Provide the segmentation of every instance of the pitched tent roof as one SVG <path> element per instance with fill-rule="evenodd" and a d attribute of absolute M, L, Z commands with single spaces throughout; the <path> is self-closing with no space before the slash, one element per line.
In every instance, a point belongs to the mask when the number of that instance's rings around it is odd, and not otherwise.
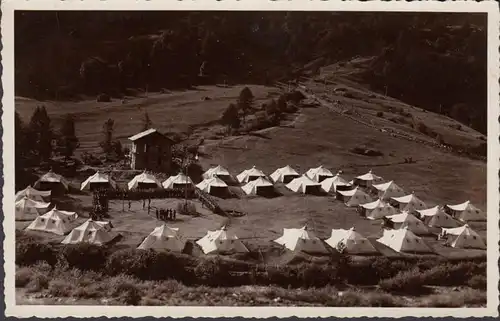
<path fill-rule="evenodd" d="M 392 222 L 400 224 L 399 229 L 407 228 L 414 233 L 418 235 L 428 234 L 429 231 L 422 221 L 417 218 L 413 215 L 407 212 L 403 212 L 395 215 L 387 216 Z"/>
<path fill-rule="evenodd" d="M 372 202 L 373 200 L 371 197 L 360 188 L 358 187 L 357 187 L 353 189 L 346 191 L 338 191 L 338 194 L 339 193 L 345 197 L 349 197 L 348 201 L 345 203 L 348 207 L 355 206 Z"/>
<path fill-rule="evenodd" d="M 314 232 L 307 230 L 306 226 L 303 227 L 298 229 L 294 228 L 290 229 L 285 228 L 282 236 L 274 241 L 292 251 L 298 252 L 301 251 L 311 253 L 320 253 L 324 254 L 329 252 L 319 238 L 315 236 Z"/>
<path fill-rule="evenodd" d="M 157 130 L 153 128 L 151 128 L 144 131 L 129 137 L 128 139 L 132 141 L 136 141 L 148 136 L 153 135 L 157 135 L 162 137 L 171 142 L 173 142 L 170 138 L 161 133 Z"/>
<path fill-rule="evenodd" d="M 413 193 L 411 193 L 411 194 L 400 197 L 392 197 L 391 199 L 395 201 L 400 204 L 400 210 L 405 211 L 411 211 L 416 210 L 416 211 L 425 209 L 427 207 L 425 203 L 421 200 Z"/>
<path fill-rule="evenodd" d="M 442 227 L 449 228 L 458 227 L 460 224 L 452 217 L 445 212 L 442 207 L 438 206 L 429 209 L 417 211 L 418 213 L 427 218 L 429 218 L 427 225 L 430 227 Z"/>
<path fill-rule="evenodd" d="M 373 173 L 371 169 L 368 173 L 358 176 L 355 178 L 358 180 L 369 182 L 375 182 L 373 183 L 380 182 L 384 179 L 383 178 L 374 174 Z"/>
<path fill-rule="evenodd" d="M 322 176 L 325 177 L 332 177 L 334 176 L 333 173 L 322 165 L 321 165 L 318 167 L 309 169 L 306 173 L 306 176 L 310 178 L 312 180 L 318 182 L 320 177 Z"/>
<path fill-rule="evenodd" d="M 340 176 L 341 172 L 338 172 L 335 176 L 324 179 L 321 183 L 322 189 L 327 192 L 336 192 L 337 188 L 337 186 L 351 186 L 351 184 L 345 180 L 345 179 Z"/>
<path fill-rule="evenodd" d="M 260 170 L 254 166 L 250 169 L 244 170 L 244 171 L 237 175 L 236 179 L 237 177 L 238 182 L 243 183 L 247 183 L 249 182 L 251 177 L 266 177 L 266 175 Z"/>
<path fill-rule="evenodd" d="M 19 201 L 18 200 L 15 204 L 15 213 L 16 217 L 20 216 L 29 215 L 37 215 L 45 213 L 50 205 L 50 203 L 40 202 L 32 200 L 26 197 L 25 197 Z"/>
<path fill-rule="evenodd" d="M 208 231 L 206 235 L 202 238 L 196 242 L 202 249 L 205 254 L 216 253 L 224 254 L 241 253 L 250 252 L 246 247 L 238 238 L 233 232 L 226 230 L 225 226 L 219 230 L 213 231 Z"/>
<path fill-rule="evenodd" d="M 189 185 L 193 184 L 193 182 L 190 177 L 182 173 L 180 173 L 174 176 L 171 176 L 166 180 L 162 183 L 163 188 L 168 189 L 174 188 L 176 184 L 177 185 Z"/>
<path fill-rule="evenodd" d="M 270 176 L 273 181 L 276 182 L 284 182 L 284 178 L 287 176 L 297 177 L 300 176 L 298 172 L 288 165 L 285 166 L 280 168 L 279 168 L 273 172 Z"/>
<path fill-rule="evenodd" d="M 459 248 L 467 248 L 486 249 L 486 246 L 484 242 L 477 232 L 475 232 L 468 224 L 464 224 L 466 225 L 460 227 L 454 228 L 443 228 L 443 231 L 450 235 L 455 236 L 451 244 L 452 247 Z"/>
<path fill-rule="evenodd" d="M 354 227 L 348 230 L 342 229 L 332 229 L 331 235 L 329 239 L 325 240 L 326 243 L 336 250 L 340 243 L 345 249 L 346 253 L 353 254 L 365 254 L 376 253 L 377 251 L 373 246 L 369 240 L 356 231 L 355 231 Z"/>
<path fill-rule="evenodd" d="M 400 187 L 393 181 L 390 181 L 385 183 L 372 185 L 374 188 L 378 190 L 378 194 L 380 198 L 385 199 L 389 199 L 395 197 L 400 197 L 405 195 L 405 194 L 404 190 Z"/>
<path fill-rule="evenodd" d="M 204 179 L 213 177 L 214 176 L 222 176 L 231 177 L 231 176 L 228 170 L 220 165 L 217 166 L 212 168 L 211 168 L 204 173 L 203 176 Z"/>
<path fill-rule="evenodd" d="M 108 174 L 102 173 L 98 171 L 96 173 L 86 179 L 81 185 L 81 190 L 85 190 L 90 189 L 91 184 L 109 184 L 112 188 L 116 188 L 116 182 L 111 178 L 110 178 Z"/>
<path fill-rule="evenodd" d="M 259 188 L 269 188 L 273 187 L 273 184 L 265 178 L 261 177 L 257 179 L 249 182 L 241 188 L 247 195 L 252 194 L 257 194 Z"/>
<path fill-rule="evenodd" d="M 423 239 L 417 236 L 407 228 L 401 228 L 403 229 L 391 230 L 383 230 L 383 236 L 376 241 L 387 246 L 398 252 L 428 253 L 434 252 L 425 242 Z"/>
<path fill-rule="evenodd" d="M 473 205 L 470 201 L 466 201 L 466 202 L 460 204 L 454 205 L 447 205 L 447 207 L 454 211 L 458 212 L 457 217 L 460 220 L 465 222 L 468 221 L 486 221 L 486 216 L 484 212 Z"/>
<path fill-rule="evenodd" d="M 75 221 L 79 216 L 74 212 L 63 211 L 53 208 L 52 210 L 42 215 L 37 217 L 27 228 L 29 230 L 35 230 L 53 233 L 59 235 L 63 235 L 71 230 L 71 223 Z"/>
<path fill-rule="evenodd" d="M 66 189 L 68 189 L 69 184 L 63 176 L 55 173 L 51 170 L 45 174 L 39 178 L 39 179 L 34 185 L 35 188 L 39 187 L 42 183 L 60 183 Z"/>
<path fill-rule="evenodd" d="M 365 211 L 367 212 L 366 216 L 368 219 L 375 220 L 380 219 L 384 217 L 393 215 L 397 214 L 397 210 L 387 202 L 385 202 L 380 199 L 378 199 L 373 202 L 368 203 L 360 205 L 362 207 L 367 210 Z"/>
<path fill-rule="evenodd" d="M 111 230 L 107 222 L 103 222 L 88 220 L 81 225 L 73 229 L 64 239 L 61 243 L 64 244 L 68 244 L 87 243 L 99 245 L 106 244 L 114 239 L 114 235 Z"/>
<path fill-rule="evenodd" d="M 44 202 L 44 197 L 50 197 L 51 195 L 51 191 L 40 191 L 35 189 L 30 186 L 27 186 L 26 188 L 22 190 L 17 192 L 15 196 L 15 202 L 17 202 L 21 200 L 25 197 L 29 198 L 29 199 L 41 202 Z"/>
<path fill-rule="evenodd" d="M 128 184 L 128 189 L 131 190 L 135 189 L 141 184 L 148 184 L 155 185 L 159 188 L 161 188 L 161 184 L 159 180 L 153 175 L 149 173 L 145 172 L 135 176 Z"/>
<path fill-rule="evenodd" d="M 287 188 L 295 192 L 300 192 L 305 194 L 310 188 L 320 188 L 321 186 L 319 183 L 315 182 L 306 176 L 304 175 L 303 175 L 297 178 L 296 178 L 286 185 Z"/>
<path fill-rule="evenodd" d="M 212 187 L 219 188 L 227 188 L 228 186 L 225 182 L 217 177 L 212 177 L 210 178 L 204 179 L 203 181 L 196 185 L 196 187 L 205 192 L 210 193 Z"/>
<path fill-rule="evenodd" d="M 170 227 L 165 224 L 155 228 L 143 241 L 138 247 L 138 249 L 147 249 L 168 250 L 178 252 L 182 252 L 185 246 L 186 241 L 179 231 L 179 229 Z"/>

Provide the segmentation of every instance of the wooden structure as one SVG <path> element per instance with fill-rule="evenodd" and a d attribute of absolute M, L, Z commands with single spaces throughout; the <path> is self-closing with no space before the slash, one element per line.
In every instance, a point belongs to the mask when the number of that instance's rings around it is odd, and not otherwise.
<path fill-rule="evenodd" d="M 130 164 L 132 169 L 139 170 L 146 170 L 158 172 L 167 172 L 170 170 L 172 161 L 172 150 L 173 141 L 169 138 L 159 132 L 155 129 L 149 129 L 128 138 L 131 142 L 130 155 Z"/>

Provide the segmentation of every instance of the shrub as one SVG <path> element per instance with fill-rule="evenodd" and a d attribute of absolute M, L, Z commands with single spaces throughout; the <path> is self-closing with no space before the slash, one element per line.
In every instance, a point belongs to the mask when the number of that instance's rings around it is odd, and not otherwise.
<path fill-rule="evenodd" d="M 61 253 L 61 261 L 65 264 L 70 268 L 75 268 L 86 271 L 87 270 L 92 270 L 97 271 L 103 269 L 105 265 L 106 259 L 108 254 L 107 250 L 103 247 L 98 246 L 91 244 L 84 244 L 66 245 Z"/>
<path fill-rule="evenodd" d="M 109 280 L 108 293 L 111 296 L 119 299 L 119 301 L 127 305 L 137 305 L 140 303 L 142 295 L 140 290 L 136 284 L 139 281 L 129 276 L 121 275 L 120 276 L 114 277 Z"/>
<path fill-rule="evenodd" d="M 80 286 L 76 287 L 72 294 L 72 296 L 77 298 L 92 299 L 98 298 L 102 297 L 106 295 L 106 291 L 108 288 L 107 284 L 106 286 L 105 286 L 99 283 L 95 283 L 85 286 Z"/>
<path fill-rule="evenodd" d="M 201 261 L 194 269 L 194 273 L 196 277 L 198 282 L 202 284 L 214 286 L 222 286 L 226 284 L 230 281 L 230 276 L 229 272 L 226 267 L 218 257 L 214 259 L 209 259 Z"/>
<path fill-rule="evenodd" d="M 338 280 L 338 267 L 334 265 L 326 265 L 314 263 L 302 265 L 298 267 L 298 277 L 302 286 L 311 287 L 321 287 L 326 285 L 335 284 Z"/>
<path fill-rule="evenodd" d="M 16 242 L 16 264 L 22 266 L 27 266 L 32 265 L 38 262 L 46 262 L 53 267 L 57 262 L 57 257 L 55 251 L 49 245 L 31 240 L 27 240 L 24 242 Z"/>
<path fill-rule="evenodd" d="M 59 297 L 68 297 L 72 295 L 73 291 L 73 283 L 69 282 L 66 280 L 65 280 L 58 279 L 50 281 L 50 282 L 48 286 L 48 291 L 52 296 Z"/>
<path fill-rule="evenodd" d="M 177 211 L 179 214 L 188 215 L 196 215 L 197 213 L 196 205 L 192 202 L 187 201 L 189 202 L 185 203 L 187 202 L 182 202 L 177 204 Z"/>
<path fill-rule="evenodd" d="M 30 293 L 40 292 L 43 290 L 48 288 L 49 281 L 49 277 L 47 275 L 39 273 L 35 273 L 31 278 L 29 282 L 26 286 L 27 292 Z"/>
<path fill-rule="evenodd" d="M 111 98 L 108 94 L 102 93 L 103 94 L 99 94 L 96 98 L 96 102 L 111 102 Z"/>
<path fill-rule="evenodd" d="M 470 278 L 467 284 L 473 289 L 486 290 L 487 286 L 487 278 L 483 275 L 475 275 Z"/>
<path fill-rule="evenodd" d="M 382 111 L 378 111 L 376 114 L 377 117 L 379 117 L 383 118 L 384 117 L 384 113 Z"/>
<path fill-rule="evenodd" d="M 15 279 L 15 287 L 18 288 L 22 288 L 26 286 L 30 281 L 33 274 L 34 273 L 32 269 L 27 267 L 16 268 Z"/>
<path fill-rule="evenodd" d="M 414 268 L 408 271 L 402 271 L 392 278 L 388 279 L 380 280 L 379 285 L 383 290 L 391 292 L 411 294 L 422 294 L 424 291 L 424 280 L 422 276 L 421 272 L 418 268 Z"/>

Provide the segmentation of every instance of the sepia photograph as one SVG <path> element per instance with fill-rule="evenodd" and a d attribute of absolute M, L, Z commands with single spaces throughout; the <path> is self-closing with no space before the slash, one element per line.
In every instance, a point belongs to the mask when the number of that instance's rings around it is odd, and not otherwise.
<path fill-rule="evenodd" d="M 498 243 L 498 96 L 498 60 L 491 65 L 490 48 L 498 58 L 498 35 L 489 34 L 493 17 L 483 5 L 483 12 L 295 10 L 250 10 L 242 11 L 200 10 L 78 10 L 12 10 L 12 31 L 2 34 L 11 38 L 13 64 L 3 77 L 3 86 L 11 79 L 12 97 L 4 97 L 3 126 L 12 126 L 4 131 L 4 228 L 7 265 L 11 263 L 13 304 L 26 307 L 78 306 L 84 315 L 105 306 L 184 307 L 237 307 L 460 308 L 491 308 L 488 293 L 498 293 L 498 275 L 494 270 Z"/>

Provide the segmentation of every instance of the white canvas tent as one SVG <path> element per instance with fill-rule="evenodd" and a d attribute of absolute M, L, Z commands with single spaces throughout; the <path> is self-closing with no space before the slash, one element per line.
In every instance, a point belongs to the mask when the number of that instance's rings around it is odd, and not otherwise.
<path fill-rule="evenodd" d="M 177 252 L 182 252 L 185 246 L 186 242 L 184 238 L 180 232 L 179 234 L 179 229 L 170 227 L 165 224 L 156 227 L 143 241 L 138 247 L 138 249 L 146 249 L 167 250 Z"/>
<path fill-rule="evenodd" d="M 429 227 L 453 228 L 460 226 L 459 222 L 455 220 L 455 219 L 445 212 L 443 208 L 439 206 L 434 207 L 429 209 L 417 211 L 424 219 Z"/>
<path fill-rule="evenodd" d="M 228 186 L 224 181 L 219 178 L 215 176 L 214 177 L 208 178 L 203 180 L 203 181 L 196 185 L 197 188 L 207 193 L 214 195 L 219 195 L 228 193 Z"/>
<path fill-rule="evenodd" d="M 53 233 L 59 235 L 63 235 L 69 232 L 72 227 L 72 223 L 79 217 L 75 212 L 63 211 L 59 210 L 54 207 L 52 210 L 38 217 L 25 229 L 30 230 L 34 230 Z"/>
<path fill-rule="evenodd" d="M 284 183 L 288 183 L 292 180 L 300 176 L 298 172 L 288 165 L 285 166 L 281 168 L 279 168 L 270 175 L 271 178 L 275 183 L 280 182 Z"/>
<path fill-rule="evenodd" d="M 331 235 L 329 239 L 325 240 L 328 245 L 335 249 L 343 248 L 344 252 L 350 254 L 372 254 L 377 253 L 377 251 L 368 239 L 363 236 L 359 233 L 353 227 L 349 230 L 341 229 L 332 229 Z"/>
<path fill-rule="evenodd" d="M 386 202 L 381 199 L 378 199 L 373 202 L 368 203 L 360 205 L 365 211 L 366 215 L 365 215 L 368 219 L 375 220 L 381 219 L 384 217 L 393 215 L 397 214 L 397 210 L 387 202 Z"/>
<path fill-rule="evenodd" d="M 372 187 L 376 189 L 380 198 L 384 200 L 387 200 L 394 197 L 401 197 L 405 195 L 405 194 L 404 190 L 400 187 L 393 181 L 390 181 L 385 183 L 372 185 Z"/>
<path fill-rule="evenodd" d="M 357 206 L 363 204 L 369 203 L 373 201 L 373 199 L 359 187 L 353 188 L 355 189 L 344 191 L 338 191 L 337 193 L 341 195 L 343 200 L 348 207 Z"/>
<path fill-rule="evenodd" d="M 274 242 L 279 244 L 291 251 L 299 252 L 300 251 L 313 254 L 324 254 L 329 253 L 324 245 L 319 238 L 315 236 L 313 232 L 308 230 L 306 226 L 300 228 L 294 228 L 290 229 L 284 228 L 283 235 L 274 241 Z"/>
<path fill-rule="evenodd" d="M 149 173 L 145 172 L 135 176 L 128 184 L 128 188 L 129 190 L 140 189 L 144 188 L 145 189 L 153 189 L 160 188 L 162 187 L 160 181 L 153 175 Z"/>
<path fill-rule="evenodd" d="M 321 186 L 324 191 L 328 193 L 332 192 L 334 193 L 338 190 L 345 190 L 351 187 L 352 185 L 343 178 L 341 176 L 341 172 L 339 171 L 335 176 L 326 178 L 321 182 Z"/>
<path fill-rule="evenodd" d="M 295 192 L 299 192 L 305 194 L 309 193 L 314 194 L 320 193 L 321 191 L 321 184 L 316 182 L 315 182 L 306 176 L 304 175 L 303 175 L 297 178 L 296 178 L 286 185 L 287 188 Z"/>
<path fill-rule="evenodd" d="M 205 254 L 216 253 L 220 254 L 224 254 L 245 253 L 249 251 L 243 243 L 238 238 L 233 232 L 227 231 L 225 226 L 219 230 L 213 231 L 208 231 L 206 235 L 202 238 L 196 242 L 202 249 Z"/>
<path fill-rule="evenodd" d="M 40 202 L 44 202 L 48 200 L 50 200 L 51 193 L 50 189 L 49 191 L 40 191 L 30 186 L 27 186 L 26 188 L 22 190 L 17 192 L 15 196 L 15 202 L 17 202 L 21 200 L 25 197 L 26 197 L 32 200 Z"/>
<path fill-rule="evenodd" d="M 404 212 L 394 215 L 388 216 L 386 217 L 394 223 L 398 225 L 398 229 L 402 229 L 407 228 L 412 232 L 417 235 L 422 235 L 429 234 L 429 231 L 422 221 L 417 218 L 413 215 L 408 212 Z"/>
<path fill-rule="evenodd" d="M 20 219 L 33 218 L 40 215 L 44 214 L 49 210 L 50 203 L 39 202 L 30 199 L 25 197 L 15 203 L 15 215 L 16 219 Z"/>
<path fill-rule="evenodd" d="M 251 181 L 242 187 L 242 190 L 248 195 L 252 194 L 253 195 L 268 195 L 272 194 L 274 190 L 274 186 L 271 182 L 264 178 L 261 177 L 257 179 L 252 181 Z"/>
<path fill-rule="evenodd" d="M 113 240 L 115 236 L 111 231 L 110 225 L 106 222 L 94 221 L 89 219 L 81 225 L 73 229 L 64 239 L 61 243 L 64 244 L 69 244 L 88 243 L 98 245 L 102 245 L 107 243 Z"/>
<path fill-rule="evenodd" d="M 376 241 L 387 246 L 398 252 L 417 253 L 430 253 L 434 252 L 425 242 L 423 239 L 417 236 L 407 228 L 401 228 L 403 229 L 391 230 L 383 230 L 383 236 Z"/>
<path fill-rule="evenodd" d="M 174 176 L 171 176 L 162 183 L 163 188 L 167 189 L 182 188 L 193 185 L 193 182 L 190 177 L 182 173 L 180 173 Z"/>
<path fill-rule="evenodd" d="M 81 185 L 81 190 L 92 190 L 102 188 L 111 188 L 115 189 L 116 187 L 116 182 L 107 174 L 97 171 L 97 172 L 86 179 Z"/>
<path fill-rule="evenodd" d="M 334 176 L 333 173 L 322 165 L 318 167 L 309 169 L 306 173 L 307 178 L 308 177 L 312 180 L 316 182 L 321 182 L 325 179 Z"/>
<path fill-rule="evenodd" d="M 212 168 L 208 170 L 203 174 L 203 178 L 206 179 L 214 177 L 214 176 L 219 178 L 225 181 L 231 180 L 231 176 L 228 170 L 220 165 L 217 166 Z"/>
<path fill-rule="evenodd" d="M 51 170 L 39 178 L 39 180 L 34 184 L 34 188 L 44 190 L 51 190 L 54 188 L 58 187 L 58 186 L 63 188 L 64 190 L 68 190 L 69 186 L 69 184 L 63 176 L 55 173 Z"/>
<path fill-rule="evenodd" d="M 477 232 L 470 228 L 469 224 L 464 224 L 466 225 L 460 227 L 454 228 L 443 228 L 443 234 L 446 236 L 451 236 L 450 245 L 455 248 L 487 249 L 484 242 Z"/>
<path fill-rule="evenodd" d="M 447 205 L 448 208 L 453 211 L 454 216 L 461 221 L 465 222 L 470 221 L 486 221 L 486 214 L 481 210 L 475 206 L 469 201 L 460 204 L 454 205 Z"/>
<path fill-rule="evenodd" d="M 402 211 L 406 211 L 410 212 L 414 211 L 423 210 L 427 208 L 427 205 L 421 200 L 412 192 L 411 194 L 400 197 L 392 197 L 391 200 L 392 200 L 398 204 L 398 208 Z"/>
<path fill-rule="evenodd" d="M 237 174 L 237 179 L 239 183 L 247 183 L 253 180 L 257 179 L 261 177 L 266 178 L 266 175 L 260 170 L 254 166 L 250 169 L 245 170 L 238 175 Z"/>
<path fill-rule="evenodd" d="M 373 185 L 374 184 L 381 183 L 383 180 L 383 178 L 374 174 L 373 173 L 371 169 L 368 173 L 358 176 L 354 179 L 354 184 L 357 185 L 365 187 L 369 187 Z"/>

